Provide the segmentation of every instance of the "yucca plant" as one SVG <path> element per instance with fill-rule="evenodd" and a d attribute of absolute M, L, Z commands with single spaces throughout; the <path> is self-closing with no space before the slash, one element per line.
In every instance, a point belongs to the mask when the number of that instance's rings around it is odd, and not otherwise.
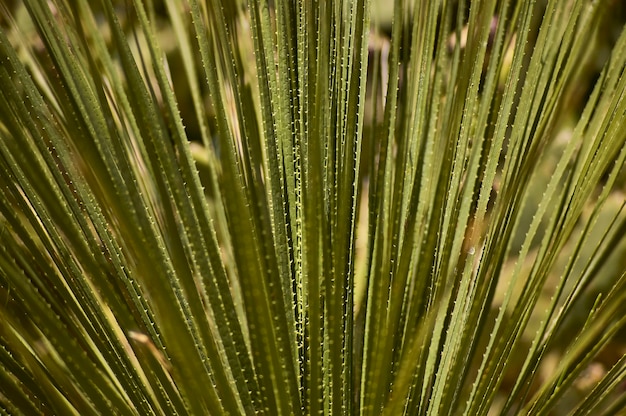
<path fill-rule="evenodd" d="M 10 415 L 262 414 L 267 415 L 513 415 L 613 415 L 626 410 L 625 274 L 626 34 L 620 1 L 560 0 L 384 1 L 353 0 L 147 1 L 27 0 L 1 5 L 0 63 L 0 409 Z"/>

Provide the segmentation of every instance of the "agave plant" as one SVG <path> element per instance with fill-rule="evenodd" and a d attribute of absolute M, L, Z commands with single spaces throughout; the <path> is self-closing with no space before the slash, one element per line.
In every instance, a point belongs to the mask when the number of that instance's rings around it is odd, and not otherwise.
<path fill-rule="evenodd" d="M 135 414 L 392 415 L 613 415 L 626 410 L 626 287 L 626 174 L 626 35 L 620 1 L 561 0 L 383 1 L 353 0 L 147 1 L 28 0 L 0 5 L 0 410 L 9 415 Z"/>

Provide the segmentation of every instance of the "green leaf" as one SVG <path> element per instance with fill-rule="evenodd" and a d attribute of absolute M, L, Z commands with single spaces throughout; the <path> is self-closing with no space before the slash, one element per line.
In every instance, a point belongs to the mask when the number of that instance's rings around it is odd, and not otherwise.
<path fill-rule="evenodd" d="M 623 412 L 625 283 L 626 37 L 622 8 L 611 0 L 480 1 L 199 1 L 28 0 L 1 5 L 0 36 L 0 318 L 0 406 L 3 414 L 181 414 L 358 415 L 616 414 Z"/>

